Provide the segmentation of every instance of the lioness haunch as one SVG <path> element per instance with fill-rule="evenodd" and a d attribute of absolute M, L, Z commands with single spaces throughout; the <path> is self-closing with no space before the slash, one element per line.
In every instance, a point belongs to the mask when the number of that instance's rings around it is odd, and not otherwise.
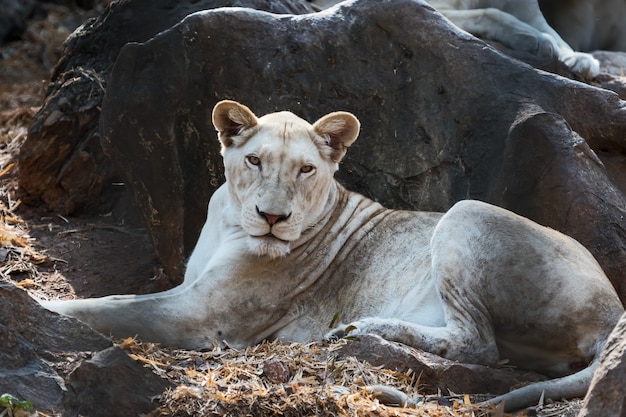
<path fill-rule="evenodd" d="M 312 125 L 286 111 L 257 118 L 247 107 L 232 101 L 220 101 L 213 110 L 213 122 L 219 133 L 227 181 L 210 199 L 207 219 L 187 267 L 184 282 L 179 287 L 157 294 L 112 296 L 95 299 L 42 302 L 49 309 L 81 319 L 100 331 L 120 337 L 139 335 L 141 339 L 184 348 L 204 348 L 223 340 L 239 348 L 273 338 L 304 342 L 329 335 L 327 327 L 337 312 L 343 324 L 329 334 L 340 333 L 348 327 L 356 334 L 372 333 L 458 361 L 493 365 L 505 359 L 513 365 L 559 378 L 531 385 L 492 400 L 505 402 L 507 410 L 537 402 L 543 392 L 553 398 L 584 396 L 602 346 L 623 311 L 619 298 L 592 255 L 575 240 L 503 209 L 477 201 L 460 201 L 445 214 L 390 210 L 361 195 L 346 190 L 332 178 L 343 155 L 359 134 L 359 121 L 346 111 L 327 114 Z"/>

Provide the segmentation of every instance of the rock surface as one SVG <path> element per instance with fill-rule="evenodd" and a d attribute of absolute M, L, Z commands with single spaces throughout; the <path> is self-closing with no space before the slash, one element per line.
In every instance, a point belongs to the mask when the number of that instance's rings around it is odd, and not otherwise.
<path fill-rule="evenodd" d="M 625 71 L 626 65 L 626 53 L 619 53 L 604 51 L 596 51 L 591 54 L 599 61 L 604 72 L 597 77 L 597 81 L 601 87 L 616 92 L 622 100 L 626 100 L 626 75 Z"/>
<path fill-rule="evenodd" d="M 456 362 L 394 342 L 388 341 L 376 335 L 365 335 L 350 341 L 337 353 L 339 358 L 353 356 L 374 366 L 379 366 L 399 372 L 405 373 L 411 370 L 413 375 L 419 376 L 420 392 L 426 395 L 435 394 L 439 392 L 504 394 L 520 384 L 544 380 L 544 376 L 530 372 L 519 371 L 505 368 L 497 368 Z"/>
<path fill-rule="evenodd" d="M 626 381 L 626 313 L 620 320 L 609 338 L 601 356 L 599 367 L 595 373 L 590 388 L 578 417 L 592 417 L 601 416 L 626 417 L 626 397 L 624 393 L 624 381 Z"/>
<path fill-rule="evenodd" d="M 429 6 L 414 1 L 372 2 L 363 0 L 346 3 L 321 13 L 298 16 L 280 16 L 249 10 L 222 9 L 197 13 L 145 43 L 128 44 L 121 50 L 112 73 L 102 111 L 103 145 L 133 191 L 161 260 L 171 276 L 181 278 L 184 262 L 193 247 L 205 218 L 207 200 L 224 179 L 218 143 L 209 119 L 212 107 L 220 99 L 235 99 L 248 105 L 258 114 L 287 109 L 311 121 L 333 110 L 351 110 L 362 122 L 361 138 L 351 147 L 337 177 L 345 185 L 394 208 L 444 211 L 459 199 L 474 198 L 497 204 L 575 237 L 594 254 L 625 300 L 626 286 L 622 273 L 626 266 L 626 174 L 626 107 L 615 93 L 536 70 L 506 56 L 452 26 Z"/>
<path fill-rule="evenodd" d="M 170 28 L 187 15 L 196 11 L 221 7 L 236 6 L 258 8 L 277 13 L 303 13 L 313 11 L 306 3 L 295 0 L 272 1 L 268 0 L 157 0 L 148 2 L 137 1 L 113 2 L 101 16 L 89 20 L 66 40 L 64 56 L 57 65 L 47 88 L 44 104 L 35 116 L 29 130 L 27 139 L 20 151 L 20 184 L 25 200 L 34 204 L 43 203 L 66 214 L 76 214 L 86 210 L 97 210 L 104 213 L 116 208 L 121 218 L 131 211 L 124 199 L 126 190 L 118 185 L 122 181 L 102 151 L 98 126 L 100 107 L 108 81 L 110 71 L 121 48 L 128 42 L 144 42 L 163 30 Z"/>
<path fill-rule="evenodd" d="M 69 376 L 69 384 L 74 396 L 65 400 L 64 404 L 67 415 L 98 417 L 107 417 L 112 415 L 123 416 L 131 416 L 143 414 L 153 410 L 159 405 L 158 398 L 167 387 L 171 387 L 170 383 L 161 378 L 131 359 L 127 354 L 117 347 L 111 348 L 98 352 L 90 359 L 83 361 Z"/>
<path fill-rule="evenodd" d="M 56 413 L 64 409 L 62 416 L 86 415 L 90 416 L 133 415 L 149 411 L 159 405 L 150 403 L 149 397 L 162 393 L 168 384 L 140 364 L 133 361 L 107 338 L 74 319 L 63 317 L 42 308 L 22 290 L 10 284 L 0 281 L 0 360 L 0 393 L 8 393 L 32 402 L 39 412 Z"/>

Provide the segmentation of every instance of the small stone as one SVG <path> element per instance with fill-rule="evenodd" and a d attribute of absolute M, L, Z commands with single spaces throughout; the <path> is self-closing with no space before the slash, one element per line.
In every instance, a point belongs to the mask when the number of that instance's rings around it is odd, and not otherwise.
<path fill-rule="evenodd" d="M 288 366 L 283 362 L 279 360 L 275 359 L 270 359 L 263 362 L 263 375 L 267 378 L 274 383 L 285 383 L 289 381 L 291 374 Z"/>

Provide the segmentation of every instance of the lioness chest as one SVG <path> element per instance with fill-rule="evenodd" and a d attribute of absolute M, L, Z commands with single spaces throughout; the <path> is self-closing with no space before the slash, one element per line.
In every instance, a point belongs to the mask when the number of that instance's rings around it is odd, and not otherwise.
<path fill-rule="evenodd" d="M 441 302 L 431 276 L 430 238 L 442 214 L 387 210 L 357 194 L 349 193 L 347 197 L 336 209 L 342 217 L 329 221 L 307 244 L 294 248 L 293 253 L 280 262 L 294 262 L 304 274 L 297 278 L 303 282 L 311 282 L 308 290 L 292 300 L 291 321 L 273 336 L 291 340 L 308 340 L 321 337 L 327 332 L 331 324 L 353 321 L 361 317 L 371 316 L 400 319 L 432 326 L 444 324 Z M 367 203 L 374 205 L 376 209 L 365 210 L 358 206 Z"/>

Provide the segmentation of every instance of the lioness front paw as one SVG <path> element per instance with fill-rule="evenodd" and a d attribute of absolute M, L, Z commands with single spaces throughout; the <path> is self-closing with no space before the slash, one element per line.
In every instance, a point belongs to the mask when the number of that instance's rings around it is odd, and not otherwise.
<path fill-rule="evenodd" d="M 370 318 L 365 318 L 358 321 L 354 321 L 347 325 L 341 325 L 330 331 L 326 336 L 326 340 L 337 340 L 349 336 L 356 336 L 368 334 L 376 334 L 385 338 L 386 330 L 390 329 L 390 319 L 384 319 L 373 317 Z"/>
<path fill-rule="evenodd" d="M 347 336 L 351 336 L 359 334 L 357 324 L 360 322 L 354 322 L 347 325 L 340 325 L 336 327 L 326 334 L 325 337 L 326 340 L 335 341 L 343 338 Z"/>

